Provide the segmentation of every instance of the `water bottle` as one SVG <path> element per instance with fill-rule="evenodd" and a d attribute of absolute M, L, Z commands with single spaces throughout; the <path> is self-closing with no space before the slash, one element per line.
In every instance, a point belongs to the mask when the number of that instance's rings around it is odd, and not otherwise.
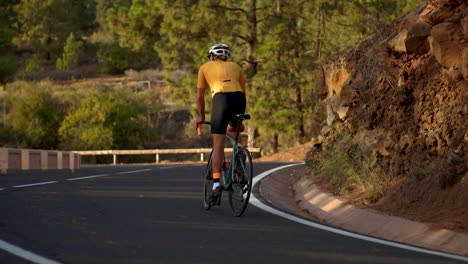
<path fill-rule="evenodd" d="M 224 160 L 223 163 L 223 170 L 226 172 L 229 170 L 230 162 L 229 160 Z"/>

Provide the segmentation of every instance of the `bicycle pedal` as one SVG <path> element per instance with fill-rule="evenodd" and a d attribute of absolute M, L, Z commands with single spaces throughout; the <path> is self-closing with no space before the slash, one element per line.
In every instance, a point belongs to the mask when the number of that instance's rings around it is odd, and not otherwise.
<path fill-rule="evenodd" d="M 217 196 L 213 196 L 211 199 L 210 204 L 211 206 L 215 205 L 220 206 L 221 200 L 221 195 Z"/>
<path fill-rule="evenodd" d="M 214 205 L 219 206 L 220 204 L 220 197 L 212 197 L 214 198 L 210 201 L 210 205 L 212 206 L 216 206 Z"/>

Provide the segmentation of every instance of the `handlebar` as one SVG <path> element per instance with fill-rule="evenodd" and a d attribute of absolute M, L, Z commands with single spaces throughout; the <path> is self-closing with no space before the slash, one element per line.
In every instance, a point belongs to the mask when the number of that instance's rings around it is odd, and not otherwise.
<path fill-rule="evenodd" d="M 248 114 L 236 114 L 235 116 L 241 123 L 244 120 L 250 120 L 251 118 L 252 117 Z M 198 136 L 201 136 L 202 134 L 202 125 L 205 124 L 211 124 L 211 122 L 209 121 L 202 121 L 204 122 L 197 123 L 197 130 Z"/>
<path fill-rule="evenodd" d="M 212 123 L 209 121 L 202 121 L 204 122 L 197 123 L 197 132 L 198 136 L 202 136 L 202 125 L 204 124 L 208 124 L 208 125 Z"/>
<path fill-rule="evenodd" d="M 239 120 L 239 121 L 246 120 L 250 120 L 251 118 L 252 117 L 248 114 L 236 114 L 236 118 L 240 119 Z"/>

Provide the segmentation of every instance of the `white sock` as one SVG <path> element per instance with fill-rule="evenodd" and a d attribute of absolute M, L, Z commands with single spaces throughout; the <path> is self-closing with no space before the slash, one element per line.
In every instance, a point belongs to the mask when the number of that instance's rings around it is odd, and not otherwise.
<path fill-rule="evenodd" d="M 219 185 L 220 187 L 220 182 L 214 182 L 213 185 L 213 190 L 215 190 Z"/>

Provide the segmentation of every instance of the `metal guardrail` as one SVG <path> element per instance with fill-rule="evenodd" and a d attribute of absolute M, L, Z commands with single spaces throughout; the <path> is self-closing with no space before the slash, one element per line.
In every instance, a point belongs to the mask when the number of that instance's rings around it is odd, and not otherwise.
<path fill-rule="evenodd" d="M 31 149 L 0 148 L 0 173 L 5 174 L 10 170 L 61 170 L 68 169 L 73 171 L 80 168 L 81 160 L 81 156 L 77 153 L 66 151 L 43 150 Z"/>
<path fill-rule="evenodd" d="M 117 163 L 117 155 L 146 155 L 151 154 L 155 155 L 155 163 L 160 163 L 160 154 L 200 154 L 200 161 L 204 162 L 205 158 L 205 154 L 209 154 L 211 152 L 211 148 L 199 148 L 195 149 L 194 148 L 190 149 L 157 149 L 135 150 L 106 150 L 84 151 L 72 151 L 79 154 L 82 156 L 113 155 L 113 164 L 116 165 Z M 260 153 L 261 149 L 259 148 L 249 148 L 249 151 L 253 153 Z M 232 148 L 226 148 L 223 150 L 227 153 L 232 152 Z"/>
<path fill-rule="evenodd" d="M 83 151 L 62 151 L 48 150 L 26 149 L 0 148 L 0 173 L 5 174 L 10 170 L 59 170 L 68 169 L 73 171 L 80 168 L 82 156 L 103 155 L 113 155 L 113 164 L 117 165 L 117 155 L 146 155 L 151 154 L 155 155 L 155 163 L 160 163 L 160 154 L 200 154 L 200 161 L 205 161 L 205 154 L 210 154 L 211 148 L 174 149 L 158 149 L 136 150 L 105 150 Z M 253 153 L 260 153 L 261 149 L 259 148 L 249 148 L 249 151 Z M 225 153 L 229 153 L 233 150 L 230 148 L 224 148 Z"/>

